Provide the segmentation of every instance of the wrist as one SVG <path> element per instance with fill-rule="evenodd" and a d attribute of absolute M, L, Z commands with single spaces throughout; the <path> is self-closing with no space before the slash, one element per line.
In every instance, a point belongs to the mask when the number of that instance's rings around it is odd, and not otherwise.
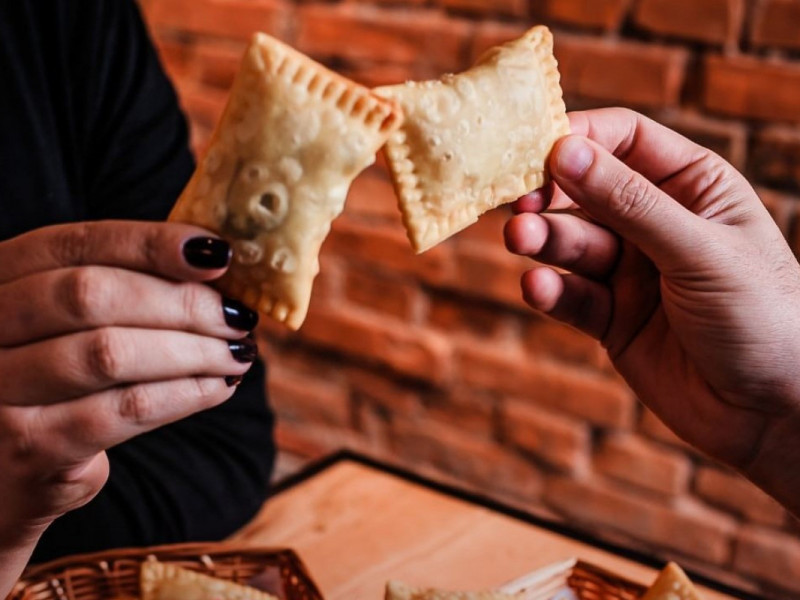
<path fill-rule="evenodd" d="M 796 409 L 789 414 L 777 417 L 767 425 L 761 437 L 759 447 L 751 462 L 742 469 L 744 475 L 779 502 L 796 517 L 800 519 L 800 471 L 797 467 L 800 462 L 800 409 Z"/>

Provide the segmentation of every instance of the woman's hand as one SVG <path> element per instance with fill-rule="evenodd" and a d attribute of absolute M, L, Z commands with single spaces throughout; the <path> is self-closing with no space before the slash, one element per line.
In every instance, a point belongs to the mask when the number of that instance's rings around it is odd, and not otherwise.
<path fill-rule="evenodd" d="M 518 200 L 518 213 L 506 225 L 507 248 L 569 272 L 539 266 L 522 276 L 523 295 L 530 305 L 601 340 L 614 364 L 641 399 L 687 442 L 740 470 L 800 516 L 800 474 L 795 467 L 800 457 L 800 268 L 780 232 L 747 181 L 720 157 L 642 116 L 624 109 L 604 109 L 571 114 L 572 135 L 558 141 L 549 162 L 555 185 Z M 566 212 L 539 214 L 548 205 Z"/>
<path fill-rule="evenodd" d="M 256 355 L 255 344 L 245 335 L 256 325 L 257 315 L 242 305 L 224 299 L 203 283 L 223 275 L 230 258 L 230 246 L 201 229 L 177 224 L 110 221 L 48 227 L 0 244 L 0 367 L 0 564 L 19 563 L 20 548 L 31 548 L 43 530 L 56 517 L 89 501 L 102 487 L 109 473 L 104 450 L 139 434 L 223 402 L 232 395 L 236 379 L 246 372 Z M 0 583 L 8 582 L 0 567 Z M 0 597 L 8 590 L 0 586 Z"/>

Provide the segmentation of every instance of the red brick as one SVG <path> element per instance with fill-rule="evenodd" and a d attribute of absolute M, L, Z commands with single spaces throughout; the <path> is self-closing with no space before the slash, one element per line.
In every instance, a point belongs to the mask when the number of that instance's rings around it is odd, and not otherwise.
<path fill-rule="evenodd" d="M 504 43 L 517 38 L 524 34 L 526 27 L 519 25 L 491 22 L 482 22 L 476 28 L 470 52 L 471 62 L 475 62 L 484 52 L 490 48 Z"/>
<path fill-rule="evenodd" d="M 528 350 L 535 355 L 586 367 L 590 366 L 607 371 L 610 367 L 610 361 L 600 342 L 573 328 L 550 318 L 545 317 L 541 319 L 533 319 L 525 329 L 523 335 L 523 343 Z"/>
<path fill-rule="evenodd" d="M 337 72 L 363 85 L 371 88 L 386 85 L 392 85 L 412 80 L 436 79 L 442 71 L 429 65 L 419 63 L 409 64 L 400 64 L 388 62 L 360 61 L 356 63 L 349 63 L 337 68 Z"/>
<path fill-rule="evenodd" d="M 355 402 L 362 405 L 371 405 L 388 419 L 399 415 L 405 418 L 418 417 L 424 412 L 420 395 L 415 388 L 404 382 L 398 381 L 383 374 L 363 367 L 351 367 L 346 370 L 346 376 L 351 388 L 351 394 Z"/>
<path fill-rule="evenodd" d="M 456 353 L 460 376 L 467 384 L 508 394 L 541 405 L 550 407 L 588 421 L 596 425 L 615 428 L 629 428 L 632 424 L 636 400 L 631 391 L 614 380 L 598 376 L 586 371 L 536 360 L 525 354 L 500 347 L 462 340 L 458 345 Z"/>
<path fill-rule="evenodd" d="M 752 20 L 752 26 L 751 39 L 753 44 L 757 46 L 769 46 L 796 49 L 800 49 L 800 29 L 798 25 L 800 21 L 800 0 L 760 0 L 756 5 Z"/>
<path fill-rule="evenodd" d="M 785 590 L 800 592 L 800 543 L 796 536 L 788 535 L 773 530 L 754 527 L 743 527 L 738 537 L 734 560 L 734 567 L 741 572 L 766 581 Z"/>
<path fill-rule="evenodd" d="M 369 363 L 383 365 L 400 374 L 437 383 L 443 383 L 449 379 L 451 368 L 451 348 L 447 339 L 439 334 L 429 330 L 411 326 L 403 321 L 385 318 L 353 309 L 340 308 L 336 310 L 327 308 L 311 311 L 301 331 L 302 337 L 319 345 L 339 351 Z"/>
<path fill-rule="evenodd" d="M 732 539 L 736 523 L 727 516 L 690 502 L 667 505 L 632 495 L 629 488 L 621 488 L 595 480 L 583 481 L 558 478 L 547 482 L 545 499 L 549 506 L 573 521 L 594 527 L 600 526 L 618 531 L 714 564 L 724 564 L 730 560 Z"/>
<path fill-rule="evenodd" d="M 800 193 L 800 128 L 773 125 L 756 132 L 751 150 L 749 170 L 756 181 L 770 186 Z"/>
<path fill-rule="evenodd" d="M 756 191 L 763 203 L 778 226 L 784 236 L 788 240 L 792 241 L 793 234 L 797 231 L 798 211 L 800 208 L 800 197 L 779 192 L 767 188 L 759 187 Z"/>
<path fill-rule="evenodd" d="M 800 123 L 800 111 L 798 111 L 798 99 L 800 95 L 800 64 L 778 59 L 766 60 L 745 56 L 720 56 L 712 55 L 706 57 L 703 98 L 704 106 L 709 110 L 728 115 L 772 121 L 782 120 Z"/>
<path fill-rule="evenodd" d="M 286 421 L 278 421 L 276 425 L 275 434 L 276 443 L 279 449 L 288 451 L 298 456 L 313 460 L 321 458 L 342 449 L 349 449 L 379 457 L 381 448 L 357 432 L 329 426 L 309 423 L 299 424 Z"/>
<path fill-rule="evenodd" d="M 531 310 L 522 298 L 520 287 L 520 278 L 523 272 L 533 266 L 529 259 L 510 254 L 500 245 L 495 246 L 487 244 L 457 244 L 456 249 L 456 276 L 445 285 L 460 292 L 480 298 L 497 302 L 520 309 L 527 313 Z"/>
<path fill-rule="evenodd" d="M 732 472 L 710 467 L 700 467 L 696 475 L 695 482 L 695 492 L 705 500 L 724 509 L 742 516 L 751 521 L 780 528 L 786 521 L 786 511 L 773 499 L 747 480 Z"/>
<path fill-rule="evenodd" d="M 391 183 L 386 172 L 378 166 L 372 166 L 356 178 L 350 188 L 345 207 L 345 211 L 348 216 L 354 216 L 379 219 L 388 221 L 397 222 L 400 218 L 400 213 Z"/>
<path fill-rule="evenodd" d="M 449 244 L 442 244 L 420 255 L 415 255 L 405 233 L 400 224 L 362 223 L 343 217 L 334 221 L 331 234 L 323 247 L 323 254 L 328 252 L 358 263 L 372 265 L 394 272 L 414 275 L 427 282 L 442 282 L 452 279 L 454 265 L 452 253 L 454 248 Z"/>
<path fill-rule="evenodd" d="M 182 79 L 188 75 L 192 61 L 193 52 L 191 46 L 182 41 L 171 36 L 155 36 L 153 40 L 161 62 L 168 76 L 173 82 Z"/>
<path fill-rule="evenodd" d="M 611 103 L 647 107 L 662 107 L 673 106 L 679 104 L 688 54 L 685 49 L 633 42 L 596 39 L 560 34 L 555 37 L 555 55 L 558 60 L 562 87 L 566 96 L 577 96 Z"/>
<path fill-rule="evenodd" d="M 420 291 L 417 286 L 406 281 L 371 270 L 353 267 L 347 272 L 345 287 L 345 294 L 348 300 L 375 312 L 384 313 L 402 319 L 411 321 L 416 307 L 420 301 Z"/>
<path fill-rule="evenodd" d="M 745 8 L 743 0 L 639 0 L 633 15 L 634 21 L 637 25 L 651 32 L 671 36 L 715 44 L 735 44 L 738 40 Z"/>
<path fill-rule="evenodd" d="M 493 434 L 494 428 L 496 399 L 489 393 L 466 386 L 458 385 L 445 392 L 425 395 L 425 418 L 473 434 L 477 434 L 488 438 Z"/>
<path fill-rule="evenodd" d="M 349 395 L 342 382 L 336 382 L 329 380 L 312 379 L 307 376 L 291 372 L 285 369 L 271 368 L 269 375 L 269 384 L 270 400 L 279 418 L 300 423 L 318 423 L 347 428 L 352 424 L 352 419 Z"/>
<path fill-rule="evenodd" d="M 318 57 L 339 58 L 348 60 L 408 64 L 420 63 L 430 65 L 442 70 L 458 71 L 465 66 L 463 59 L 471 27 L 467 22 L 449 18 L 438 12 L 421 10 L 414 11 L 379 9 L 364 5 L 318 5 L 300 7 L 298 24 L 297 45 L 302 51 Z"/>
<path fill-rule="evenodd" d="M 227 93 L 213 88 L 202 87 L 192 84 L 183 84 L 178 82 L 178 94 L 181 105 L 193 123 L 213 131 L 223 112 L 227 99 Z"/>
<path fill-rule="evenodd" d="M 485 340 L 502 338 L 508 336 L 513 326 L 513 318 L 505 312 L 498 310 L 496 306 L 470 300 L 465 300 L 461 295 L 437 293 L 431 295 L 429 299 L 428 321 L 430 325 L 442 330 L 450 336 L 457 336 L 463 333 L 478 337 Z"/>
<path fill-rule="evenodd" d="M 618 480 L 638 486 L 652 492 L 669 496 L 680 495 L 686 491 L 691 471 L 691 463 L 684 454 L 658 447 L 637 436 L 626 433 L 611 435 L 604 440 L 595 457 L 595 465 L 599 472 Z"/>
<path fill-rule="evenodd" d="M 615 30 L 619 28 L 627 12 L 631 0 L 543 0 L 540 4 L 541 8 L 536 9 L 536 16 L 544 19 L 575 26 L 607 30 Z"/>
<path fill-rule="evenodd" d="M 528 10 L 528 4 L 527 0 L 494 0 L 490 3 L 485 0 L 437 0 L 436 4 L 452 11 L 461 11 L 470 13 L 476 16 L 483 17 L 494 15 L 501 15 L 515 17 L 523 17 L 527 16 Z"/>
<path fill-rule="evenodd" d="M 225 90 L 229 89 L 239 69 L 244 49 L 244 44 L 233 42 L 213 41 L 206 41 L 197 44 L 194 53 L 194 59 L 197 79 L 204 84 Z"/>
<path fill-rule="evenodd" d="M 145 14 L 147 19 L 156 30 L 164 29 L 249 40 L 254 32 L 262 31 L 286 40 L 292 15 L 291 10 L 287 4 L 278 0 L 157 0 L 147 5 Z"/>
<path fill-rule="evenodd" d="M 458 429 L 438 423 L 425 421 L 421 422 L 399 422 L 392 427 L 392 440 L 395 453 L 418 462 L 425 462 L 477 486 L 481 489 L 504 493 L 530 500 L 538 497 L 541 490 L 541 475 L 534 465 L 488 439 L 464 433 Z"/>
<path fill-rule="evenodd" d="M 572 472 L 585 470 L 589 453 L 590 431 L 586 423 L 542 409 L 526 401 L 508 400 L 501 405 L 501 429 L 504 440 L 543 461 L 549 465 L 563 471 Z"/>
<path fill-rule="evenodd" d="M 668 114 L 657 119 L 667 126 L 675 130 L 696 143 L 717 153 L 739 170 L 744 171 L 747 149 L 747 128 L 741 123 L 711 118 L 692 112 L 681 112 L 677 114 Z"/>
<path fill-rule="evenodd" d="M 459 245 L 472 245 L 476 243 L 485 244 L 495 249 L 504 247 L 503 229 L 507 221 L 513 214 L 509 205 L 503 205 L 481 215 L 477 221 L 465 229 L 457 233 L 453 238 Z"/>
<path fill-rule="evenodd" d="M 652 439 L 660 441 L 683 450 L 689 450 L 690 446 L 680 438 L 660 420 L 658 416 L 647 408 L 643 408 L 641 418 L 639 425 L 639 430 Z"/>

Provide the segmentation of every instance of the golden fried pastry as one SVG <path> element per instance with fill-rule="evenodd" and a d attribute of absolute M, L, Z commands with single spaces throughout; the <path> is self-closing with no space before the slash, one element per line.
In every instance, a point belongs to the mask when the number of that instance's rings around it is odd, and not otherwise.
<path fill-rule="evenodd" d="M 657 578 L 642 598 L 642 600 L 702 600 L 696 589 L 691 581 L 685 573 L 676 563 L 670 562 L 666 566 L 660 573 Z"/>
<path fill-rule="evenodd" d="M 455 75 L 447 75 L 436 81 L 416 82 L 376 88 L 377 94 L 400 101 L 405 117 L 403 126 L 388 139 L 386 153 L 410 240 L 417 253 L 426 250 L 474 222 L 484 212 L 542 186 L 545 181 L 545 162 L 555 141 L 570 132 L 556 64 L 552 51 L 552 36 L 546 27 L 538 26 L 531 29 L 519 39 L 491 49 L 468 71 Z"/>
<path fill-rule="evenodd" d="M 276 597 L 256 589 L 181 568 L 169 563 L 162 563 L 155 560 L 149 560 L 142 564 L 140 575 L 140 587 L 142 600 L 278 600 Z"/>
<path fill-rule="evenodd" d="M 447 591 L 435 589 L 412 587 L 404 583 L 397 581 L 389 581 L 386 586 L 385 595 L 385 600 L 517 600 L 519 596 L 489 590 L 473 592 L 463 591 Z"/>
<path fill-rule="evenodd" d="M 231 267 L 217 285 L 221 291 L 297 330 L 307 314 L 313 280 L 319 270 L 318 253 L 334 218 L 342 211 L 350 183 L 360 171 L 373 162 L 375 154 L 403 118 L 396 104 L 334 73 L 277 40 L 260 33 L 255 35 L 244 57 L 226 107 L 206 153 L 170 215 L 170 220 L 199 225 L 217 233 L 232 243 L 234 253 Z"/>

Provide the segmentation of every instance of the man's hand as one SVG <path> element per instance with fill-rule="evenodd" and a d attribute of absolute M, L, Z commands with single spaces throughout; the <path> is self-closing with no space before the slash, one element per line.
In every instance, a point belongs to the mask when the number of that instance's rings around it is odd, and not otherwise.
<path fill-rule="evenodd" d="M 569 272 L 540 267 L 523 274 L 523 297 L 532 306 L 601 340 L 614 364 L 641 399 L 687 442 L 740 470 L 800 516 L 800 475 L 795 467 L 800 452 L 800 268 L 780 232 L 747 181 L 720 157 L 638 114 L 620 108 L 573 113 L 570 117 L 573 134 L 557 142 L 549 162 L 555 185 L 520 199 L 505 231 L 508 249 Z M 565 212 L 538 214 L 548 206 Z"/>
<path fill-rule="evenodd" d="M 49 227 L 0 243 L 0 314 L 4 315 L 0 338 L 0 563 L 20 556 L 19 548 L 29 548 L 54 518 L 91 500 L 107 479 L 108 463 L 104 450 L 135 436 L 220 403 L 231 397 L 236 379 L 246 372 L 256 355 L 255 342 L 244 336 L 256 326 L 257 315 L 237 302 L 226 300 L 203 283 L 223 275 L 230 258 L 230 246 L 199 228 L 175 224 L 127 222 L 99 222 Z"/>

